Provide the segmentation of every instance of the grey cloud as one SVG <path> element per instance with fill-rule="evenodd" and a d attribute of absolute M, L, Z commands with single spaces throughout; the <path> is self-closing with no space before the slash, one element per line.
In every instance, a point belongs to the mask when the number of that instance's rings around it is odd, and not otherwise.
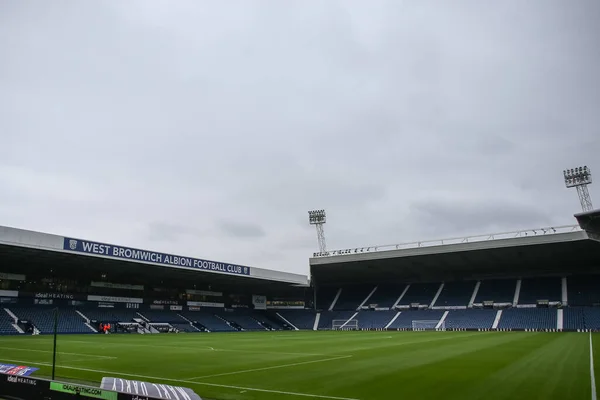
<path fill-rule="evenodd" d="M 220 221 L 218 224 L 221 230 L 227 235 L 231 237 L 248 239 L 264 237 L 266 234 L 263 228 L 258 225 L 250 223 L 237 222 L 233 221 Z"/>
<path fill-rule="evenodd" d="M 504 199 L 485 201 L 471 201 L 467 199 L 459 201 L 439 200 L 432 200 L 416 203 L 411 205 L 412 222 L 418 224 L 421 232 L 431 234 L 440 233 L 450 236 L 453 232 L 465 234 L 481 234 L 510 231 L 518 229 L 524 229 L 544 227 L 552 221 L 552 217 L 534 206 L 529 206 Z"/>
<path fill-rule="evenodd" d="M 233 7 L 220 3 L 182 0 L 172 4 L 155 1 L 99 2 L 6 3 L 0 6 L 0 176 L 0 218 L 5 224 L 238 263 L 307 273 L 307 257 L 317 248 L 315 234 L 305 221 L 308 209 L 326 207 L 329 219 L 325 229 L 330 248 L 343 248 L 543 225 L 573 223 L 572 214 L 579 209 L 576 194 L 563 188 L 562 169 L 587 163 L 598 174 L 600 82 L 597 78 L 600 2 L 545 0 L 489 2 L 466 0 L 451 3 L 385 0 L 368 1 L 278 2 L 240 1 Z M 592 184 L 591 195 L 600 202 L 600 191 Z"/>

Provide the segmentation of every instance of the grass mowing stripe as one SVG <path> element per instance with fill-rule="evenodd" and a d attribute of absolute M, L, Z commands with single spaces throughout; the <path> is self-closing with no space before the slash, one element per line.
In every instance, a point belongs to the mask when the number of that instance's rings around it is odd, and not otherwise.
<path fill-rule="evenodd" d="M 283 391 L 246 387 L 193 381 L 169 378 L 148 376 L 143 375 L 109 371 L 85 368 L 60 365 L 56 365 L 57 370 L 59 368 L 86 371 L 115 376 L 133 377 L 151 380 L 153 380 L 157 382 L 164 381 L 176 382 L 189 384 L 225 388 L 279 394 L 292 396 L 303 397 L 320 398 L 334 400 L 359 400 L 361 399 L 342 397 L 330 396 L 304 393 Z M 53 364 L 28 361 L 4 359 L 4 361 L 14 362 L 34 365 L 49 366 Z"/>
<path fill-rule="evenodd" d="M 57 351 L 57 355 L 72 355 L 92 357 L 104 359 L 117 359 L 117 357 L 108 356 L 94 355 L 92 354 L 74 353 Z M 49 353 L 53 353 L 53 351 L 33 349 L 16 348 L 10 347 L 0 347 L 0 349 L 12 350 L 19 351 L 32 352 Z"/>
<path fill-rule="evenodd" d="M 590 350 L 590 365 L 591 387 L 591 398 L 592 400 L 596 400 L 597 398 L 596 393 L 595 374 L 594 369 L 593 352 L 592 335 L 591 331 L 589 336 Z"/>
<path fill-rule="evenodd" d="M 337 360 L 344 359 L 352 357 L 352 355 L 346 355 L 348 356 L 343 356 L 325 359 L 308 361 L 295 363 L 272 366 L 238 371 L 203 376 L 191 378 L 188 378 L 191 380 L 202 379 L 223 376 L 238 374 L 255 372 L 274 369 L 284 368 L 303 365 L 317 363 L 332 361 Z"/>

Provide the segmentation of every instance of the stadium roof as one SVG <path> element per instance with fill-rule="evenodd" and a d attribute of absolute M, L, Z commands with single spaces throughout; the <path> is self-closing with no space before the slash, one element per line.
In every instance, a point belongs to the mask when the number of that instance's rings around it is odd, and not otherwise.
<path fill-rule="evenodd" d="M 594 268 L 599 268 L 598 259 L 600 252 L 600 242 L 590 239 L 587 232 L 575 226 L 548 228 L 480 236 L 468 238 L 433 241 L 404 245 L 377 247 L 337 251 L 310 259 L 311 276 L 319 284 L 335 283 L 400 281 L 405 282 L 451 280 L 564 273 L 568 271 L 575 272 L 590 271 Z"/>
<path fill-rule="evenodd" d="M 50 265 L 58 265 L 66 267 L 79 268 L 84 264 L 86 268 L 121 268 L 143 274 L 163 274 L 168 271 L 169 277 L 178 274 L 182 276 L 201 275 L 204 281 L 213 282 L 235 282 L 247 284 L 278 283 L 289 285 L 308 286 L 308 277 L 303 275 L 208 260 L 137 249 L 131 247 L 108 244 L 8 227 L 0 226 L 0 256 L 4 259 L 10 259 L 25 263 L 32 268 Z M 49 263 L 38 263 L 33 260 L 45 259 Z"/>

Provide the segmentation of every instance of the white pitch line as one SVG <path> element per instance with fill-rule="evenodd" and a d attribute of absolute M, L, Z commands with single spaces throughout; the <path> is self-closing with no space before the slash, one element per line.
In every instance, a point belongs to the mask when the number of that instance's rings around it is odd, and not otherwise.
<path fill-rule="evenodd" d="M 150 380 L 154 380 L 158 382 L 163 381 L 177 382 L 195 385 L 226 388 L 250 391 L 270 393 L 302 397 L 320 398 L 324 399 L 339 400 L 359 400 L 361 399 L 321 395 L 273 390 L 227 385 L 192 381 L 160 377 L 147 376 L 143 375 L 118 372 L 101 370 L 60 365 L 55 366 L 59 368 L 85 371 L 114 376 L 120 376 L 141 378 Z M 3 359 L 4 361 L 15 362 L 26 364 L 47 366 L 51 366 L 51 364 L 47 363 L 17 360 Z"/>
<path fill-rule="evenodd" d="M 256 354 L 268 354 L 285 355 L 308 356 L 327 356 L 331 354 L 290 352 L 274 352 L 253 350 L 231 349 L 227 349 L 211 348 L 207 346 L 203 347 L 170 346 L 149 344 L 133 343 L 110 343 L 111 347 L 121 346 L 126 347 L 146 347 L 157 348 L 155 347 L 163 348 L 198 351 L 215 351 L 232 352 Z M 80 343 L 94 345 L 98 346 L 98 342 L 88 341 L 66 340 L 62 339 L 62 343 Z"/>
<path fill-rule="evenodd" d="M 57 355 L 63 355 L 61 354 L 82 356 L 99 358 L 104 359 L 117 359 L 117 357 L 103 356 L 99 355 L 87 354 L 77 353 L 73 353 L 57 351 Z M 0 349 L 14 350 L 19 351 L 33 352 L 48 353 L 53 353 L 53 351 L 44 350 L 32 349 L 15 348 L 11 347 L 0 347 Z"/>
<path fill-rule="evenodd" d="M 191 380 L 202 379 L 216 377 L 231 375 L 246 373 L 262 371 L 274 369 L 284 368 L 303 365 L 344 359 L 352 357 L 352 355 L 346 355 L 348 356 L 343 356 L 331 358 L 316 360 L 301 362 L 272 366 L 245 370 L 216 374 L 190 378 L 188 379 Z"/>
<path fill-rule="evenodd" d="M 591 398 L 592 400 L 596 400 L 597 398 L 596 392 L 595 375 L 594 370 L 593 353 L 592 338 L 592 334 L 591 331 L 589 336 L 590 352 L 590 365 L 591 393 Z"/>

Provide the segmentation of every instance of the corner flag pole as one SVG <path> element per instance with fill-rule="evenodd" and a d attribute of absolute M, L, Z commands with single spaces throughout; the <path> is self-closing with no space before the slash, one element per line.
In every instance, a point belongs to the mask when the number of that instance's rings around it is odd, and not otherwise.
<path fill-rule="evenodd" d="M 58 317 L 58 306 L 54 311 L 54 321 L 53 342 L 53 352 L 52 373 L 52 380 L 56 379 L 55 378 L 56 356 L 57 333 Z"/>

